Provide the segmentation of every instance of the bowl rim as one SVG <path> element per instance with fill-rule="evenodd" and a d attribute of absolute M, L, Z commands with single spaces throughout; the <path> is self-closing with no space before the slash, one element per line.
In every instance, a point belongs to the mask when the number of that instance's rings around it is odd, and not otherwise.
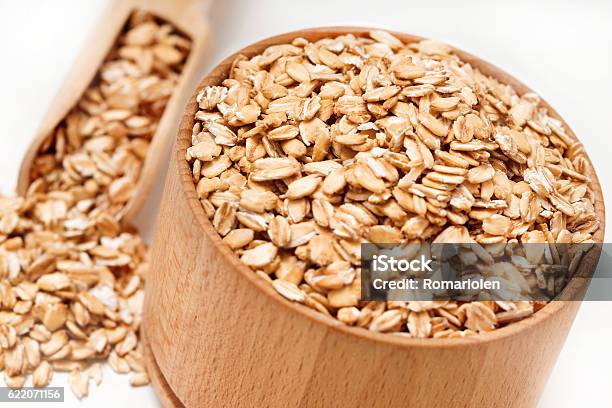
<path fill-rule="evenodd" d="M 178 174 L 182 184 L 182 189 L 196 222 L 229 265 L 251 284 L 260 290 L 273 301 L 280 304 L 293 312 L 324 325 L 329 329 L 360 339 L 402 347 L 462 347 L 483 344 L 504 339 L 534 329 L 543 322 L 550 319 L 576 301 L 551 301 L 531 316 L 492 331 L 472 336 L 456 338 L 417 338 L 373 332 L 364 328 L 350 326 L 301 304 L 287 300 L 277 293 L 273 287 L 255 274 L 252 270 L 242 263 L 216 232 L 198 200 L 190 167 L 185 159 L 186 149 L 191 146 L 191 136 L 194 123 L 194 116 L 198 109 L 196 96 L 203 87 L 211 85 L 218 85 L 226 78 L 235 58 L 240 55 L 252 56 L 262 51 L 269 46 L 291 42 L 293 38 L 302 37 L 311 41 L 346 34 L 365 37 L 371 30 L 384 30 L 396 36 L 405 43 L 420 41 L 427 38 L 386 29 L 358 26 L 325 26 L 292 31 L 268 37 L 248 45 L 227 57 L 210 70 L 198 84 L 187 104 L 180 125 L 174 149 L 176 156 Z M 451 45 L 452 51 L 464 61 L 479 69 L 481 72 L 513 87 L 519 95 L 534 91 L 506 72 L 484 60 Z M 601 224 L 594 237 L 597 242 L 602 242 L 605 229 L 605 210 L 602 190 L 592 162 L 585 150 L 584 154 L 590 167 L 591 184 L 595 197 L 595 212 L 599 215 Z M 569 137 L 581 144 L 569 125 L 562 118 L 544 99 L 540 97 L 542 106 L 546 108 L 550 116 L 561 121 L 567 130 Z M 574 279 L 564 290 L 580 290 L 580 283 Z"/>

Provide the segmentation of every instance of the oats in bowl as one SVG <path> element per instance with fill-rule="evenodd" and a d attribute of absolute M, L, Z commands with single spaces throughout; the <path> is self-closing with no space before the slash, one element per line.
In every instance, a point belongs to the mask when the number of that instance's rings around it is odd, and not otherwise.
<path fill-rule="evenodd" d="M 360 247 L 361 243 L 468 242 L 481 244 L 512 243 L 589 243 L 600 222 L 594 210 L 594 195 L 589 185 L 590 165 L 580 144 L 568 135 L 561 122 L 550 116 L 535 93 L 518 94 L 512 87 L 486 76 L 461 59 L 447 45 L 429 40 L 406 44 L 387 32 L 373 30 L 367 38 L 349 34 L 310 42 L 300 37 L 287 44 L 270 46 L 258 56 L 237 56 L 223 85 L 204 87 L 197 96 L 198 107 L 191 145 L 186 154 L 199 198 L 215 229 L 236 255 L 287 299 L 301 303 L 345 323 L 382 332 L 398 332 L 415 337 L 458 337 L 491 330 L 531 315 L 542 303 L 489 301 L 365 302 L 360 299 Z"/>

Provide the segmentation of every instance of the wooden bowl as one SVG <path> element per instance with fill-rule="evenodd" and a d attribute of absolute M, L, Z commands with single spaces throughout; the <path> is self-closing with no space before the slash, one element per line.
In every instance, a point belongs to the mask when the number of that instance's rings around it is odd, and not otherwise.
<path fill-rule="evenodd" d="M 377 407 L 448 406 L 467 407 L 528 407 L 536 404 L 580 305 L 580 301 L 552 302 L 529 318 L 486 334 L 460 339 L 415 339 L 377 333 L 344 325 L 302 305 L 285 300 L 246 266 L 225 246 L 207 218 L 198 200 L 185 153 L 190 144 L 196 109 L 195 91 L 187 106 L 168 173 L 153 247 L 150 274 L 147 280 L 144 327 L 147 339 L 146 354 L 154 385 L 165 405 L 196 407 L 347 407 L 358 406 Z M 364 36 L 370 29 L 353 27 L 333 27 L 297 31 L 269 38 L 246 47 L 237 53 L 253 56 L 271 45 L 288 42 L 299 36 L 312 40 L 348 33 Z M 461 50 L 454 50 L 460 57 L 483 72 L 511 85 L 521 94 L 531 91 L 525 85 L 494 66 Z M 202 80 L 198 88 L 220 84 L 227 76 L 235 54 L 227 58 Z M 603 222 L 595 238 L 602 242 L 604 227 L 604 207 L 599 181 L 592 171 L 596 210 Z M 420 41 L 420 37 L 399 33 L 392 33 L 406 43 Z M 562 119 L 544 100 L 551 116 Z"/>

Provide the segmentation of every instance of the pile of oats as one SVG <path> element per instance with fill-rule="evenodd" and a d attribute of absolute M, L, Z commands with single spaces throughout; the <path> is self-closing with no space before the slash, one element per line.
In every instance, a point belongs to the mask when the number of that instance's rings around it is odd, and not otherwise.
<path fill-rule="evenodd" d="M 360 300 L 360 243 L 469 242 L 484 244 L 515 242 L 589 242 L 599 225 L 587 174 L 590 170 L 581 145 L 570 138 L 559 121 L 548 116 L 535 94 L 518 95 L 513 88 L 484 75 L 455 56 L 449 46 L 428 40 L 406 45 L 388 32 L 372 31 L 367 39 L 348 35 L 311 42 L 299 37 L 290 44 L 274 45 L 252 58 L 238 56 L 231 67 L 230 77 L 219 86 L 207 86 L 196 96 L 199 105 L 190 148 L 186 152 L 199 198 L 214 227 L 241 260 L 286 298 L 303 304 L 348 325 L 414 337 L 460 337 L 494 329 L 529 316 L 543 306 L 543 302 L 474 301 L 364 302 Z"/>
<path fill-rule="evenodd" d="M 146 375 L 138 335 L 141 321 L 144 280 L 147 268 L 147 247 L 137 235 L 122 228 L 113 215 L 95 207 L 95 199 L 77 199 L 71 192 L 51 191 L 45 193 L 33 193 L 24 198 L 0 198 L 0 356 L 0 368 L 4 370 L 6 384 L 12 387 L 24 386 L 27 374 L 32 374 L 32 386 L 43 387 L 48 385 L 54 371 L 70 371 L 71 385 L 80 399 L 87 394 L 87 376 L 99 382 L 100 368 L 96 361 L 107 360 L 113 369 L 120 373 L 135 372 L 135 381 Z M 76 386 L 81 381 L 86 385 Z"/>
<path fill-rule="evenodd" d="M 102 64 L 96 78 L 85 92 L 82 98 L 55 130 L 53 134 L 42 147 L 31 169 L 30 179 L 40 183 L 44 191 L 58 190 L 76 192 L 79 196 L 95 194 L 96 207 L 120 217 L 133 194 L 151 141 L 165 107 L 176 85 L 190 48 L 190 40 L 178 33 L 171 25 L 162 23 L 147 13 L 135 12 L 128 22 L 125 34 L 121 36 Z"/>
<path fill-rule="evenodd" d="M 124 32 L 100 69 L 98 76 L 74 108 L 49 137 L 32 166 L 31 184 L 25 197 L 0 197 L 0 369 L 8 386 L 18 388 L 24 386 L 29 375 L 33 386 L 44 387 L 50 383 L 54 371 L 70 372 L 68 382 L 78 398 L 87 397 L 90 381 L 100 385 L 102 373 L 101 363 L 106 362 L 118 373 L 132 373 L 130 383 L 135 386 L 148 384 L 139 335 L 148 258 L 148 249 L 135 230 L 122 226 L 119 220 L 137 182 L 150 140 L 176 84 L 189 49 L 190 41 L 175 32 L 174 28 L 145 13 L 135 12 L 131 17 Z"/>

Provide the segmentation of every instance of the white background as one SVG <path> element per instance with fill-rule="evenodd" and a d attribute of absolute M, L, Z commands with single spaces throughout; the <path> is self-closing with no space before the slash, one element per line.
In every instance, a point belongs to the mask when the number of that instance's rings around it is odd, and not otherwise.
<path fill-rule="evenodd" d="M 585 145 L 597 169 L 605 193 L 612 187 L 611 127 L 612 62 L 612 2 L 601 0 L 575 2 L 554 0 L 533 2 L 516 0 L 508 2 L 439 0 L 435 1 L 264 0 L 217 0 L 212 10 L 215 39 L 207 70 L 227 55 L 255 40 L 286 31 L 321 25 L 364 25 L 385 27 L 445 41 L 494 63 L 520 79 L 547 99 L 567 121 Z M 107 0 L 0 0 L 0 191 L 8 193 L 13 190 L 21 157 L 63 79 Z M 611 343 L 612 333 L 612 303 L 592 302 L 583 305 L 539 404 L 541 408 L 558 408 L 583 406 L 611 407 L 612 361 Z M 127 377 L 117 375 L 107 368 L 101 388 L 91 387 L 89 398 L 79 404 L 67 388 L 65 404 L 96 407 L 158 406 L 150 387 L 130 389 Z M 159 190 L 141 218 L 141 227 L 149 237 Z M 57 374 L 52 385 L 65 385 L 65 377 Z"/>

